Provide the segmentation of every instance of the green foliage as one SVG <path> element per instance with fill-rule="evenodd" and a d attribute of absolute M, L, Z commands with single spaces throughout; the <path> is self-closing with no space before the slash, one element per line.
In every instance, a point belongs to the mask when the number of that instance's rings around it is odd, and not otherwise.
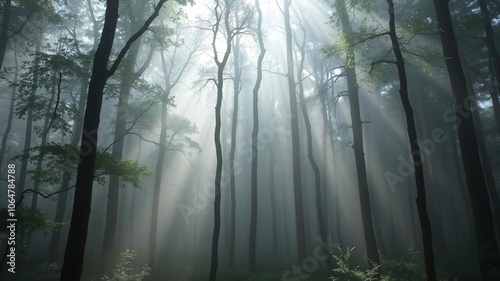
<path fill-rule="evenodd" d="M 41 182 L 54 185 L 60 182 L 62 173 L 65 171 L 75 172 L 79 161 L 79 149 L 68 144 L 63 145 L 51 142 L 46 145 L 32 148 L 29 160 L 32 163 L 37 163 L 39 154 L 43 154 L 44 158 L 44 163 L 43 168 L 39 171 L 29 171 L 28 174 L 31 175 L 33 180 L 37 180 Z M 96 161 L 96 168 L 94 174 L 94 179 L 103 185 L 106 181 L 106 176 L 111 174 L 120 176 L 123 188 L 126 181 L 131 184 L 136 188 L 141 189 L 141 185 L 145 178 L 153 174 L 152 170 L 145 166 L 140 165 L 137 161 L 123 160 L 113 155 L 105 149 L 99 148 L 97 152 Z M 20 155 L 15 157 L 15 160 L 19 160 L 23 157 Z M 47 190 L 52 193 L 55 190 Z"/>
<path fill-rule="evenodd" d="M 51 233 L 54 228 L 58 225 L 52 221 L 46 218 L 38 209 L 28 208 L 22 206 L 18 206 L 15 210 L 15 215 L 17 220 L 16 225 L 16 238 L 19 239 L 29 233 L 33 234 L 40 233 L 46 234 Z M 4 235 L 8 234 L 9 229 L 6 226 L 10 223 L 7 221 L 9 213 L 6 207 L 5 208 L 0 209 L 0 234 Z"/>
<path fill-rule="evenodd" d="M 189 154 L 191 150 L 195 150 L 201 153 L 201 148 L 200 144 L 190 138 L 189 135 L 198 133 L 197 126 L 186 118 L 181 116 L 172 114 L 168 116 L 167 121 L 167 141 L 166 146 L 167 150 L 173 150 Z"/>
<path fill-rule="evenodd" d="M 382 259 L 382 267 L 383 273 L 389 276 L 391 281 L 404 281 L 415 280 L 413 281 L 421 280 L 425 280 L 425 272 L 421 255 L 414 249 L 410 248 L 406 255 L 398 259 L 390 260 Z"/>
<path fill-rule="evenodd" d="M 118 261 L 110 277 L 105 275 L 101 280 L 108 281 L 139 281 L 143 280 L 150 275 L 150 268 L 144 265 L 142 268 L 135 268 L 130 266 L 136 256 L 135 251 L 127 249 L 121 253 Z"/>
<path fill-rule="evenodd" d="M 94 174 L 95 178 L 99 183 L 104 184 L 105 182 L 106 176 L 111 174 L 119 176 L 121 180 L 121 187 L 125 187 L 125 182 L 132 184 L 136 188 L 141 189 L 141 184 L 145 178 L 153 174 L 153 171 L 146 166 L 142 166 L 136 161 L 122 160 L 103 149 L 99 149 L 97 153 L 96 162 L 96 170 Z"/>
<path fill-rule="evenodd" d="M 333 255 L 335 261 L 337 266 L 333 271 L 333 275 L 329 279 L 336 281 L 369 281 L 380 280 L 376 278 L 378 269 L 379 269 L 380 265 L 372 265 L 370 269 L 363 270 L 358 266 L 353 266 L 350 261 L 354 248 L 347 248 L 344 253 L 340 247 L 338 248 L 340 252 L 338 255 Z"/>
<path fill-rule="evenodd" d="M 31 279 L 29 280 L 43 281 L 47 281 L 58 280 L 60 276 L 61 265 L 57 263 L 44 263 L 38 267 L 30 277 Z"/>

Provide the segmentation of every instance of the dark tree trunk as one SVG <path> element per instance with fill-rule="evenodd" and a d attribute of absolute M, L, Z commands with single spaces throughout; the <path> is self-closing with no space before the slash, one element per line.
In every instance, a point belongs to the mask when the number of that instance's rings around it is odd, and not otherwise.
<path fill-rule="evenodd" d="M 319 167 L 314 156 L 313 143 L 312 128 L 308 113 L 304 96 L 304 89 L 302 72 L 304 68 L 306 35 L 304 30 L 304 35 L 303 40 L 298 47 L 301 55 L 297 72 L 298 90 L 298 94 L 302 113 L 304 120 L 306 131 L 308 158 L 310 164 L 314 174 L 315 198 L 317 217 L 318 221 L 320 238 L 324 243 L 328 242 L 327 237 L 328 232 L 326 224 L 325 216 L 323 212 L 322 196 L 321 187 L 321 176 Z M 329 270 L 333 269 L 333 263 L 331 255 L 324 248 L 323 251 L 326 257 L 326 265 Z"/>
<path fill-rule="evenodd" d="M 500 264 L 492 214 L 492 210 L 486 182 L 484 177 L 482 164 L 479 155 L 477 138 L 475 134 L 476 129 L 470 114 L 471 109 L 470 99 L 474 99 L 468 92 L 454 33 L 453 25 L 450 14 L 448 1 L 433 0 L 436 13 L 444 55 L 455 103 L 457 122 L 457 127 L 465 176 L 472 208 L 476 238 L 477 248 L 479 252 L 478 256 L 481 276 L 482 280 L 493 280 L 492 271 Z M 460 114 L 464 113 L 464 119 Z"/>
<path fill-rule="evenodd" d="M 61 185 L 61 189 L 62 193 L 59 194 L 54 222 L 60 224 L 64 221 L 68 197 L 68 190 L 70 186 L 71 179 L 73 172 L 69 169 L 65 169 L 62 176 Z M 87 88 L 88 80 L 84 78 L 80 83 L 80 95 L 78 107 L 79 116 L 74 119 L 74 125 L 72 135 L 72 139 L 70 143 L 70 147 L 77 147 L 79 142 L 82 131 L 82 127 L 83 125 L 81 115 L 85 109 L 85 102 L 87 98 Z M 48 256 L 48 262 L 53 263 L 58 262 L 59 252 L 59 248 L 61 243 L 62 225 L 53 230 L 51 237 Z M 71 159 L 68 159 L 68 166 L 72 165 Z"/>
<path fill-rule="evenodd" d="M 350 41 L 349 37 L 352 32 L 344 0 L 335 0 L 335 6 L 341 20 L 344 37 L 347 41 L 349 45 L 346 56 L 347 56 L 346 75 L 350 107 L 350 112 L 352 124 L 353 139 L 353 143 L 352 147 L 354 151 L 358 183 L 361 210 L 363 225 L 365 242 L 367 250 L 367 259 L 379 266 L 380 261 L 373 223 L 370 200 L 365 159 L 363 145 L 362 120 L 361 120 L 359 99 L 357 78 L 355 68 L 355 57 L 354 50 Z"/>
<path fill-rule="evenodd" d="M 230 227 L 229 266 L 232 270 L 234 266 L 235 242 L 236 222 L 236 213 L 235 172 L 235 163 L 236 141 L 238 121 L 237 120 L 238 116 L 239 98 L 241 83 L 241 76 L 242 66 L 240 60 L 240 38 L 239 36 L 235 38 L 235 42 L 233 48 L 234 71 L 233 86 L 233 109 L 231 129 L 231 139 L 229 155 L 229 165 L 230 187 L 230 200 L 231 204 L 230 209 Z"/>
<path fill-rule="evenodd" d="M 500 228 L 500 202 L 498 193 L 496 189 L 495 179 L 491 169 L 490 160 L 487 151 L 483 132 L 482 123 L 479 112 L 479 110 L 472 110 L 472 116 L 476 130 L 476 134 L 478 142 L 478 150 L 480 154 L 480 158 L 484 169 L 484 174 L 490 197 L 490 200 L 493 213 L 493 217 L 496 229 L 498 230 L 496 232 L 497 238 L 500 234 L 499 230 Z M 470 77 L 469 73 L 466 69 L 465 74 L 469 92 L 476 98 L 476 94 L 474 90 L 473 84 L 472 84 L 474 80 Z"/>
<path fill-rule="evenodd" d="M 115 121 L 113 142 L 112 151 L 112 156 L 122 160 L 123 151 L 125 140 L 125 136 L 127 132 L 127 121 L 129 112 L 128 108 L 128 104 L 133 82 L 139 77 L 133 71 L 139 50 L 139 40 L 131 48 L 123 64 L 124 68 L 120 86 L 120 93 L 118 99 L 116 120 Z M 106 210 L 106 217 L 101 256 L 101 270 L 103 275 L 112 269 L 112 263 L 116 254 L 116 231 L 117 227 L 120 185 L 120 179 L 118 175 L 110 175 L 109 179 Z"/>
<path fill-rule="evenodd" d="M 129 39 L 110 69 L 107 68 L 113 44 L 118 18 L 119 0 L 107 0 L 104 25 L 100 41 L 94 56 L 92 73 L 89 85 L 86 108 L 84 118 L 80 152 L 80 161 L 78 167 L 73 208 L 69 232 L 60 280 L 65 281 L 73 281 L 80 280 L 82 272 L 92 197 L 93 176 L 95 169 L 99 123 L 103 96 L 103 91 L 108 78 L 113 74 L 133 42 L 139 38 L 147 29 L 153 20 L 157 17 L 162 6 L 167 0 L 160 0 L 156 7 L 154 12 L 146 21 L 142 28 Z"/>
<path fill-rule="evenodd" d="M 23 154 L 20 171 L 20 177 L 18 183 L 18 194 L 22 194 L 25 187 L 29 154 L 29 150 L 31 146 L 31 139 L 33 128 L 33 107 L 29 107 L 26 118 L 26 126 L 24 143 Z M 35 49 L 36 55 L 33 64 L 34 64 L 33 71 L 33 79 L 31 87 L 31 92 L 30 94 L 32 102 L 36 94 L 38 87 L 39 68 L 40 60 L 38 53 L 40 52 L 41 44 L 41 35 L 34 40 L 36 40 L 35 45 L 36 45 Z"/>
<path fill-rule="evenodd" d="M 393 0 L 387 0 L 389 8 L 389 34 L 391 39 L 392 47 L 396 60 L 396 65 L 400 84 L 400 88 L 399 92 L 406 117 L 408 135 L 415 172 L 415 179 L 417 194 L 416 202 L 420 223 L 422 235 L 425 267 L 426 271 L 426 277 L 428 281 L 432 281 L 437 280 L 436 274 L 432 241 L 432 235 L 431 226 L 427 210 L 426 195 L 424 176 L 424 171 L 422 163 L 422 155 L 418 141 L 417 132 L 413 108 L 409 100 L 408 85 L 404 59 L 400 47 L 399 41 L 396 30 L 394 6 Z"/>
<path fill-rule="evenodd" d="M 231 42 L 234 37 L 234 34 L 231 29 L 229 23 L 230 5 L 228 0 L 225 1 L 224 19 L 221 14 L 218 17 L 213 36 L 212 45 L 214 53 L 214 60 L 217 66 L 217 76 L 216 81 L 217 91 L 217 95 L 215 111 L 215 126 L 214 139 L 216 151 L 216 158 L 217 162 L 214 182 L 215 186 L 214 215 L 214 226 L 212 240 L 211 265 L 209 276 L 209 281 L 215 281 L 218 268 L 218 248 L 220 231 L 221 219 L 220 211 L 221 203 L 221 185 L 223 158 L 222 157 L 221 134 L 221 111 L 223 96 L 224 70 L 231 52 Z M 223 58 L 219 60 L 219 57 L 216 48 L 216 41 L 221 22 L 223 22 L 226 30 L 227 39 Z M 216 10 L 220 8 L 220 3 L 216 0 Z"/>
<path fill-rule="evenodd" d="M 290 121 L 291 128 L 292 146 L 293 182 L 296 224 L 297 248 L 297 263 L 300 265 L 307 255 L 307 251 L 305 227 L 305 222 L 303 206 L 302 181 L 302 175 L 300 157 L 300 143 L 298 113 L 295 84 L 292 39 L 293 36 L 290 21 L 290 7 L 292 0 L 284 0 L 284 15 L 286 38 L 287 73 L 289 93 L 289 102 L 291 118 Z"/>
<path fill-rule="evenodd" d="M 253 272 L 257 272 L 256 251 L 257 221 L 258 196 L 258 178 L 257 174 L 258 170 L 258 144 L 259 122 L 258 97 L 262 79 L 262 65 L 266 50 L 264 46 L 262 31 L 262 12 L 260 8 L 259 0 L 256 0 L 255 4 L 257 8 L 258 15 L 257 30 L 257 34 L 260 52 L 257 63 L 257 78 L 253 90 L 253 101 L 252 99 L 253 117 L 252 144 L 251 180 L 251 210 L 250 225 L 249 248 L 249 270 Z M 271 190 L 271 197 L 274 196 L 274 190 Z M 274 206 L 273 208 L 274 212 L 276 211 Z"/>

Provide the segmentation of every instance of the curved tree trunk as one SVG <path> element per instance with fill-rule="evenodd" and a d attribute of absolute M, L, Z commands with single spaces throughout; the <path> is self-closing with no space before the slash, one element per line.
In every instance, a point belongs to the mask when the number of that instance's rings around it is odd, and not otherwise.
<path fill-rule="evenodd" d="M 318 221 L 320 237 L 324 244 L 328 241 L 327 236 L 328 232 L 325 217 L 323 210 L 321 184 L 321 176 L 319 167 L 314 156 L 313 143 L 312 128 L 304 96 L 304 89 L 302 73 L 304 68 L 306 35 L 304 30 L 303 40 L 298 47 L 301 55 L 297 72 L 298 90 L 298 95 L 301 109 L 304 120 L 306 131 L 308 158 L 310 164 L 314 174 L 315 198 L 317 217 Z M 333 261 L 329 252 L 324 249 L 323 250 L 326 257 L 326 263 L 328 270 L 333 269 Z"/>
<path fill-rule="evenodd" d="M 256 253 L 257 218 L 258 199 L 257 195 L 258 191 L 258 179 L 257 175 L 258 167 L 258 142 L 259 124 L 258 97 L 262 79 L 262 65 L 266 50 L 263 43 L 262 26 L 262 12 L 259 4 L 259 0 L 256 0 L 255 4 L 257 8 L 258 15 L 257 34 L 260 52 L 257 63 L 257 78 L 253 90 L 253 99 L 252 103 L 253 113 L 252 147 L 251 179 L 251 209 L 250 226 L 249 249 L 249 268 L 251 272 L 257 272 Z M 274 190 L 271 190 L 271 197 L 274 197 Z M 275 214 L 275 207 L 273 207 L 274 216 Z"/>

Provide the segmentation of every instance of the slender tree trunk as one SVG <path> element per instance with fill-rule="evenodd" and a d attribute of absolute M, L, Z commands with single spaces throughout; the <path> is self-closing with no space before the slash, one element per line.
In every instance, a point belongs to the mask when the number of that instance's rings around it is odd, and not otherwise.
<path fill-rule="evenodd" d="M 85 102 L 87 98 L 87 89 L 88 79 L 82 79 L 80 83 L 80 95 L 78 107 L 79 116 L 75 117 L 72 137 L 70 144 L 71 148 L 77 147 L 81 136 L 83 123 L 81 116 L 85 109 Z M 59 252 L 59 248 L 61 243 L 62 229 L 62 224 L 53 230 L 51 237 L 48 256 L 48 262 L 53 263 L 58 262 Z M 63 223 L 66 211 L 68 192 L 68 190 L 59 194 L 54 222 L 59 224 Z M 63 171 L 61 183 L 61 190 L 65 190 L 69 189 L 73 171 L 68 168 Z M 72 165 L 71 161 L 68 157 L 68 166 Z"/>
<path fill-rule="evenodd" d="M 476 238 L 477 248 L 479 252 L 478 256 L 481 276 L 482 280 L 493 280 L 492 270 L 496 268 L 500 263 L 499 259 L 498 246 L 496 240 L 491 205 L 486 182 L 484 177 L 482 164 L 479 156 L 477 136 L 473 133 L 476 129 L 470 114 L 471 109 L 470 99 L 473 98 L 468 91 L 456 42 L 448 1 L 433 0 L 439 28 L 444 55 L 455 103 L 457 126 L 464 169 L 466 179 L 472 208 Z"/>
<path fill-rule="evenodd" d="M 167 99 L 163 100 L 161 106 L 161 127 L 159 141 L 159 149 L 157 162 L 156 167 L 155 184 L 153 197 L 152 212 L 152 217 L 150 234 L 149 249 L 149 255 L 148 264 L 150 268 L 155 269 L 156 241 L 157 236 L 158 214 L 161 187 L 162 185 L 162 180 L 163 168 L 166 150 L 166 142 L 167 120 L 167 102 L 169 94 L 166 94 Z"/>
<path fill-rule="evenodd" d="M 436 274 L 432 241 L 432 235 L 431 226 L 427 210 L 426 195 L 424 176 L 424 171 L 422 163 L 423 158 L 418 141 L 417 132 L 413 109 L 409 99 L 408 86 L 405 64 L 396 31 L 394 5 L 393 0 L 387 0 L 389 8 L 389 17 L 390 15 L 389 26 L 390 30 L 389 33 L 391 39 L 392 47 L 396 60 L 396 64 L 398 72 L 400 87 L 399 92 L 406 117 L 408 134 L 415 173 L 415 179 L 417 194 L 416 202 L 420 223 L 422 235 L 425 267 L 426 271 L 426 277 L 428 281 L 432 281 L 437 280 Z"/>
<path fill-rule="evenodd" d="M 230 27 L 229 18 L 231 9 L 229 1 L 225 0 L 225 5 L 223 19 L 221 14 L 218 16 L 212 40 L 212 44 L 214 55 L 214 60 L 217 66 L 217 76 L 216 81 L 217 91 L 217 95 L 215 111 L 215 127 L 214 138 L 217 164 L 216 165 L 215 179 L 214 220 L 214 226 L 212 240 L 211 265 L 209 276 L 209 281 L 215 281 L 218 268 L 218 248 L 220 231 L 221 219 L 220 211 L 221 203 L 221 185 L 223 161 L 222 155 L 221 134 L 221 110 L 223 97 L 224 75 L 224 70 L 231 52 L 231 44 L 234 34 Z M 217 36 L 221 23 L 224 23 L 227 37 L 226 42 L 225 51 L 222 59 L 219 60 L 219 56 L 216 47 Z M 220 4 L 217 0 L 215 10 L 220 9 Z"/>
<path fill-rule="evenodd" d="M 344 0 L 335 0 L 335 6 L 339 15 L 342 26 L 344 37 L 347 41 L 349 45 L 347 49 L 347 54 L 346 77 L 348 86 L 348 90 L 353 137 L 353 147 L 356 165 L 361 210 L 363 225 L 365 242 L 367 250 L 367 256 L 369 260 L 379 266 L 380 261 L 373 223 L 371 208 L 369 191 L 367 177 L 366 165 L 364 155 L 363 143 L 362 122 L 360 114 L 360 109 L 358 89 L 355 67 L 355 57 L 354 50 L 351 43 L 349 37 L 352 32 Z"/>
<path fill-rule="evenodd" d="M 305 222 L 303 206 L 302 179 L 302 175 L 300 157 L 300 142 L 297 105 L 295 84 L 292 39 L 293 38 L 290 20 L 290 8 L 292 0 L 284 0 L 284 15 L 286 38 L 287 73 L 289 96 L 289 102 L 291 117 L 290 121 L 291 127 L 292 147 L 293 181 L 295 208 L 296 225 L 297 247 L 297 263 L 300 265 L 307 255 L 306 237 L 305 228 Z"/>
<path fill-rule="evenodd" d="M 256 251 L 257 221 L 258 196 L 258 144 L 259 122 L 258 97 L 262 79 L 262 65 L 266 50 L 264 46 L 262 31 L 262 12 L 260 8 L 259 0 L 255 0 L 258 15 L 257 30 L 257 35 L 260 51 L 257 63 L 257 78 L 253 90 L 253 99 L 252 103 L 253 113 L 252 147 L 251 179 L 251 210 L 250 225 L 249 248 L 249 267 L 250 271 L 257 272 Z M 270 193 L 274 193 L 273 189 Z"/>
<path fill-rule="evenodd" d="M 240 38 L 238 35 L 235 39 L 233 49 L 234 70 L 233 87 L 233 111 L 231 129 L 231 139 L 229 155 L 229 165 L 230 187 L 230 199 L 231 203 L 230 216 L 230 233 L 229 264 L 230 269 L 233 269 L 234 265 L 235 243 L 236 221 L 236 208 L 235 177 L 235 165 L 234 163 L 235 159 L 238 116 L 239 98 L 241 83 L 241 75 L 242 67 L 240 61 Z"/>
<path fill-rule="evenodd" d="M 156 248 L 157 234 L 158 214 L 163 174 L 163 168 L 166 151 L 167 131 L 167 125 L 168 111 L 167 113 L 168 103 L 172 87 L 172 83 L 170 81 L 170 71 L 168 68 L 163 52 L 161 54 L 161 58 L 164 76 L 166 91 L 161 104 L 161 127 L 159 141 L 159 149 L 157 163 L 156 167 L 155 184 L 152 208 L 152 216 L 149 247 L 149 256 L 148 263 L 150 268 L 155 269 L 155 262 Z"/>
<path fill-rule="evenodd" d="M 26 126 L 24 143 L 23 154 L 20 171 L 20 177 L 17 185 L 18 187 L 18 194 L 20 194 L 24 191 L 28 166 L 29 150 L 31 146 L 31 139 L 33 127 L 33 107 L 29 107 L 26 118 Z M 36 55 L 33 64 L 34 64 L 33 71 L 33 79 L 31 87 L 31 91 L 30 95 L 32 99 L 35 97 L 38 88 L 39 70 L 40 59 L 38 54 L 41 48 L 41 36 L 38 36 L 35 40 L 35 49 Z"/>
<path fill-rule="evenodd" d="M 299 47 L 301 55 L 297 72 L 298 88 L 298 94 L 300 102 L 300 105 L 305 124 L 306 132 L 308 159 L 314 174 L 315 198 L 316 207 L 320 238 L 326 243 L 328 232 L 326 224 L 325 216 L 323 212 L 322 198 L 321 185 L 321 176 L 319 167 L 314 156 L 313 145 L 312 128 L 308 113 L 304 96 L 304 89 L 302 73 L 304 68 L 306 35 L 304 31 L 304 37 L 302 43 Z M 323 248 L 323 253 L 327 256 L 326 263 L 328 270 L 333 269 L 333 263 L 331 255 Z"/>

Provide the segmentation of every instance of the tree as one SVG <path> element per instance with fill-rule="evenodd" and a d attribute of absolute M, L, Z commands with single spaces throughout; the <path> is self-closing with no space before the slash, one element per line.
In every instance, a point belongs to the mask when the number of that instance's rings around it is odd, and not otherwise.
<path fill-rule="evenodd" d="M 158 157 L 156 166 L 155 181 L 152 209 L 152 217 L 149 246 L 149 258 L 148 263 L 149 267 L 153 269 L 153 275 L 154 277 L 157 232 L 158 211 L 160 198 L 160 193 L 162 185 L 163 171 L 163 166 L 167 150 L 177 150 L 178 152 L 185 153 L 184 149 L 173 143 L 175 136 L 182 137 L 188 134 L 196 133 L 196 127 L 187 120 L 183 120 L 178 117 L 172 121 L 168 123 L 168 106 L 172 105 L 173 97 L 171 97 L 172 90 L 180 81 L 186 69 L 196 56 L 201 40 L 199 40 L 188 52 L 187 58 L 178 67 L 176 62 L 179 58 L 178 50 L 180 46 L 175 43 L 173 45 L 172 55 L 168 56 L 164 51 L 160 51 L 165 87 L 165 91 L 161 97 L 161 124 L 159 140 L 157 144 L 159 148 L 158 153 Z M 179 28 L 176 35 L 175 42 L 182 42 L 181 33 L 187 29 Z M 195 143 L 186 136 L 185 141 L 194 145 Z M 176 125 L 177 128 L 169 128 L 169 123 Z M 173 130 L 168 139 L 167 129 Z"/>
<path fill-rule="evenodd" d="M 496 268 L 500 262 L 497 241 L 496 241 L 492 211 L 482 164 L 479 156 L 477 136 L 472 132 L 476 131 L 472 118 L 470 118 L 470 111 L 475 110 L 471 106 L 470 99 L 474 100 L 468 91 L 455 36 L 453 25 L 450 14 L 449 3 L 446 1 L 433 0 L 442 46 L 443 52 L 453 95 L 456 113 L 456 117 L 457 127 L 463 166 L 473 213 L 474 225 L 480 270 L 482 280 L 493 280 L 493 275 L 492 270 Z M 461 118 L 460 110 L 465 113 L 467 118 Z"/>
<path fill-rule="evenodd" d="M 422 234 L 426 275 L 428 281 L 436 280 L 436 274 L 432 242 L 432 235 L 431 226 L 427 210 L 426 199 L 426 194 L 424 176 L 424 171 L 422 163 L 422 153 L 418 141 L 416 125 L 412 106 L 409 99 L 408 86 L 405 63 L 396 30 L 394 5 L 393 0 L 387 0 L 389 11 L 389 35 L 391 40 L 392 48 L 396 60 L 395 63 L 397 68 L 400 85 L 399 91 L 402 103 L 406 116 L 408 135 L 414 165 L 417 194 L 416 202 L 419 216 Z"/>
<path fill-rule="evenodd" d="M 65 281 L 80 280 L 83 264 L 92 196 L 93 177 L 96 161 L 99 122 L 104 88 L 108 79 L 113 75 L 132 44 L 143 34 L 158 15 L 162 6 L 167 0 L 159 0 L 152 15 L 148 18 L 143 26 L 133 35 L 129 38 L 109 70 L 108 65 L 113 45 L 118 18 L 119 0 L 107 0 L 105 19 L 100 41 L 94 56 L 92 71 L 88 92 L 86 108 L 84 118 L 80 152 L 80 161 L 78 166 L 73 209 L 63 265 L 60 280 Z"/>
<path fill-rule="evenodd" d="M 282 11 L 284 16 L 286 40 L 287 74 L 290 112 L 291 116 L 290 121 L 291 127 L 292 147 L 293 183 L 295 206 L 296 227 L 297 241 L 297 263 L 301 263 L 306 258 L 307 254 L 305 227 L 305 221 L 303 209 L 302 175 L 300 156 L 300 143 L 299 128 L 296 92 L 295 74 L 293 56 L 292 36 L 293 37 L 290 20 L 290 7 L 293 0 L 284 0 L 284 6 Z"/>
<path fill-rule="evenodd" d="M 372 215 L 365 159 L 364 157 L 362 123 L 361 119 L 358 87 L 358 83 L 356 75 L 354 46 L 350 36 L 353 32 L 348 15 L 345 1 L 341 0 L 335 0 L 335 7 L 342 26 L 342 31 L 343 37 L 347 44 L 345 73 L 347 82 L 348 93 L 352 126 L 353 143 L 352 146 L 355 158 L 361 210 L 365 242 L 367 250 L 367 258 L 376 265 L 380 265 L 380 259 L 374 229 Z"/>
<path fill-rule="evenodd" d="M 147 57 L 139 69 L 134 71 L 135 66 L 138 59 L 141 45 L 141 40 L 139 37 L 131 46 L 121 66 L 121 78 L 120 82 L 116 116 L 114 127 L 112 154 L 118 158 L 122 158 L 125 136 L 130 129 L 127 128 L 128 115 L 130 111 L 129 106 L 129 101 L 132 89 L 134 84 L 140 77 L 148 67 L 152 59 L 154 48 L 151 48 Z M 103 273 L 109 271 L 112 266 L 112 261 L 117 251 L 116 246 L 116 232 L 118 217 L 118 211 L 120 187 L 119 189 L 120 182 L 118 177 L 114 175 L 110 175 L 110 179 L 108 189 L 105 230 L 104 229 L 101 257 L 102 257 L 101 269 Z M 140 26 L 140 21 L 144 13 L 145 5 L 142 3 L 127 3 L 126 7 L 128 18 L 128 27 L 124 34 L 132 34 L 134 29 Z M 135 11 L 135 13 L 130 12 Z"/>
<path fill-rule="evenodd" d="M 258 97 L 262 79 L 262 67 L 263 61 L 266 51 L 263 38 L 262 29 L 262 12 L 260 6 L 259 0 L 255 0 L 255 6 L 257 10 L 258 17 L 257 22 L 257 37 L 260 53 L 257 62 L 257 78 L 254 85 L 253 92 L 252 109 L 253 119 L 252 142 L 252 152 L 251 175 L 251 211 L 250 224 L 249 247 L 249 269 L 254 272 L 257 270 L 256 255 L 257 216 L 258 199 L 257 195 L 258 191 L 258 179 L 257 175 L 258 159 L 258 144 L 259 122 Z M 271 196 L 274 196 L 274 190 L 271 190 Z M 273 220 L 275 217 L 275 208 L 273 214 Z"/>
<path fill-rule="evenodd" d="M 486 37 L 486 45 L 488 53 L 493 65 L 492 69 L 495 83 L 500 83 L 500 56 L 497 51 L 495 44 L 495 38 L 490 15 L 488 7 L 485 0 L 477 0 L 480 7 L 482 18 L 483 16 L 484 29 Z M 496 88 L 491 90 L 490 93 L 491 98 L 498 132 L 500 132 L 500 103 L 498 95 L 498 84 Z"/>
<path fill-rule="evenodd" d="M 239 104 L 239 96 L 242 87 L 241 83 L 242 67 L 242 61 L 240 42 L 241 37 L 237 36 L 233 42 L 233 63 L 234 67 L 233 88 L 233 110 L 231 128 L 231 139 L 229 155 L 229 168 L 231 201 L 230 222 L 230 231 L 229 266 L 232 270 L 234 266 L 235 240 L 236 224 L 236 210 L 235 165 L 236 141 Z"/>
<path fill-rule="evenodd" d="M 301 110 L 304 120 L 306 132 L 307 143 L 308 159 L 314 174 L 315 200 L 317 217 L 318 221 L 320 238 L 324 241 L 327 241 L 327 232 L 326 221 L 322 201 L 321 178 L 320 169 L 314 156 L 313 143 L 312 128 L 307 107 L 307 103 L 304 94 L 304 80 L 303 76 L 305 57 L 306 59 L 305 45 L 307 36 L 306 35 L 305 29 L 302 24 L 301 26 L 303 33 L 303 37 L 301 42 L 295 37 L 296 44 L 300 51 L 300 55 L 299 66 L 297 71 L 298 89 L 298 94 Z M 330 253 L 324 249 L 323 250 L 326 257 L 326 264 L 328 269 L 333 269 L 333 262 Z"/>
<path fill-rule="evenodd" d="M 235 0 L 224 0 L 222 4 L 220 0 L 214 0 L 215 5 L 212 11 L 215 17 L 215 22 L 210 28 L 212 31 L 212 45 L 214 57 L 214 61 L 217 67 L 217 77 L 213 79 L 217 89 L 217 94 L 215 112 L 215 130 L 214 137 L 216 152 L 216 156 L 217 162 L 215 176 L 215 189 L 214 212 L 214 225 L 212 241 L 211 266 L 209 276 L 209 281 L 215 281 L 218 267 L 218 247 L 221 219 L 220 213 L 221 197 L 221 187 L 222 167 L 223 161 L 222 157 L 221 134 L 221 109 L 223 96 L 224 76 L 224 71 L 230 55 L 232 47 L 232 42 L 238 35 L 246 32 L 251 24 L 253 15 L 253 12 L 245 8 L 243 17 L 235 25 L 231 21 L 231 14 L 235 4 Z M 225 40 L 223 52 L 219 53 L 217 45 L 218 40 Z M 224 33 L 224 39 L 220 38 Z"/>

